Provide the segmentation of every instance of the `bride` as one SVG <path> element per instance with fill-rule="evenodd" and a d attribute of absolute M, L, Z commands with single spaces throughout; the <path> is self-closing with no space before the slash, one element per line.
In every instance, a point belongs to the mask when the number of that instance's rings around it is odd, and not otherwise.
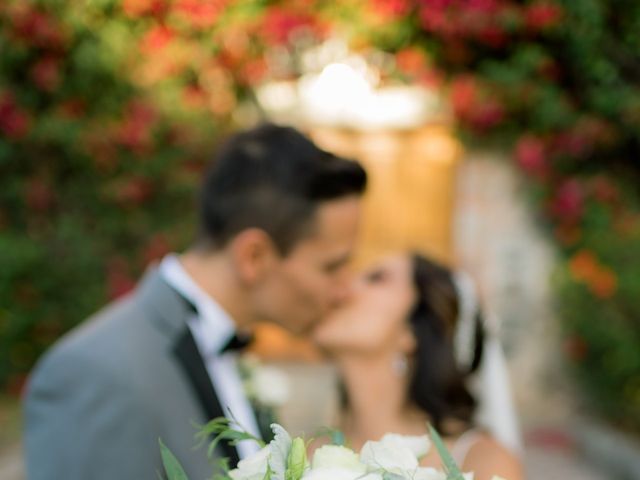
<path fill-rule="evenodd" d="M 460 304 L 452 275 L 448 270 L 420 256 L 407 254 L 387 258 L 358 278 L 349 299 L 314 331 L 314 340 L 337 364 L 343 387 L 343 403 L 339 426 L 351 447 L 358 451 L 367 440 L 378 440 L 387 432 L 409 435 L 425 435 L 427 421 L 443 434 L 447 445 L 463 471 L 474 471 L 476 480 L 488 480 L 495 474 L 511 480 L 524 479 L 521 463 L 517 457 L 492 437 L 473 424 L 476 402 L 465 385 L 466 375 L 477 368 L 482 354 L 482 326 L 474 322 L 471 362 L 467 371 L 461 371 L 456 360 L 454 340 Z M 437 453 L 433 448 L 422 462 L 423 466 L 441 467 Z"/>

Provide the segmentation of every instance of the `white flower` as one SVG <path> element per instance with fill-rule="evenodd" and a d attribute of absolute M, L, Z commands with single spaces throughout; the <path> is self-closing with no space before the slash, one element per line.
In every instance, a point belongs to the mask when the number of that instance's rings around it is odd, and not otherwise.
<path fill-rule="evenodd" d="M 263 480 L 267 472 L 269 456 L 271 452 L 269 444 L 248 458 L 239 461 L 237 468 L 229 472 L 229 476 L 234 480 Z"/>
<path fill-rule="evenodd" d="M 313 457 L 312 466 L 311 470 L 307 471 L 303 477 L 303 480 L 362 480 L 366 478 L 368 480 L 381 480 L 381 478 L 375 477 L 370 477 L 366 475 L 367 466 L 361 463 L 357 454 L 348 448 L 342 446 L 330 445 L 326 445 L 316 450 Z"/>
<path fill-rule="evenodd" d="M 313 469 L 331 468 L 336 468 L 352 470 L 361 474 L 366 473 L 366 466 L 360 462 L 359 457 L 356 453 L 346 447 L 333 445 L 326 445 L 316 450 L 313 457 L 312 466 Z"/>
<path fill-rule="evenodd" d="M 413 476 L 413 480 L 446 480 L 446 474 L 443 472 L 430 467 L 419 467 L 415 472 Z"/>
<path fill-rule="evenodd" d="M 388 472 L 407 477 L 411 477 L 413 473 L 418 467 L 418 461 L 416 456 L 411 449 L 396 437 L 390 436 L 377 442 L 369 441 L 363 447 L 360 454 L 360 461 L 368 466 L 370 470 L 384 470 Z"/>
<path fill-rule="evenodd" d="M 382 480 L 382 476 L 376 473 L 365 474 L 346 468 L 335 468 L 328 467 L 328 468 L 310 469 L 303 475 L 302 480 Z"/>
<path fill-rule="evenodd" d="M 293 442 L 288 432 L 279 424 L 274 423 L 270 425 L 275 437 L 273 439 L 269 444 L 272 453 L 269 456 L 268 461 L 269 467 L 272 473 L 271 476 L 274 480 L 285 480 L 287 467 L 287 463 Z"/>
<path fill-rule="evenodd" d="M 385 434 L 381 441 L 384 442 L 390 440 L 396 440 L 398 441 L 410 449 L 418 459 L 419 459 L 427 454 L 431 447 L 431 442 L 429 439 L 428 435 L 416 436 L 406 436 L 395 434 Z"/>
<path fill-rule="evenodd" d="M 251 389 L 257 400 L 264 405 L 274 407 L 281 406 L 286 403 L 290 396 L 290 385 L 289 378 L 280 370 L 274 367 L 266 366 L 258 366 L 252 374 Z"/>

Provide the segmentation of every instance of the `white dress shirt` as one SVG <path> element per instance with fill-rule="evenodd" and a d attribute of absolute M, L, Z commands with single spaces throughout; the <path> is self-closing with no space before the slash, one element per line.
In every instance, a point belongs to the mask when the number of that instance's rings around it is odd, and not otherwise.
<path fill-rule="evenodd" d="M 188 320 L 188 325 L 204 362 L 213 386 L 225 416 L 230 417 L 229 412 L 245 430 L 257 437 L 261 437 L 254 412 L 245 394 L 238 369 L 236 352 L 220 353 L 220 349 L 228 342 L 235 333 L 235 323 L 229 315 L 214 299 L 198 286 L 185 270 L 175 254 L 165 256 L 159 267 L 161 274 L 168 284 L 195 306 L 198 313 Z M 240 459 L 246 458 L 259 450 L 259 446 L 254 441 L 243 441 L 236 445 Z"/>

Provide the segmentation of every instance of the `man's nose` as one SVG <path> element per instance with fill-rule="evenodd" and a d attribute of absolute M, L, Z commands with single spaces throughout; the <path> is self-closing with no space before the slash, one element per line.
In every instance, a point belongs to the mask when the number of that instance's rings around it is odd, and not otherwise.
<path fill-rule="evenodd" d="M 338 282 L 334 285 L 331 307 L 336 308 L 341 306 L 348 302 L 353 297 L 355 288 L 355 282 L 353 278 L 347 277 Z"/>

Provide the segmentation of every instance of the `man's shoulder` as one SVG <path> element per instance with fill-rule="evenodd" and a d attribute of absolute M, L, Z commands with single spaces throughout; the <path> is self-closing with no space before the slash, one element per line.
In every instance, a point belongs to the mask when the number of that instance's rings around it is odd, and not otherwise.
<path fill-rule="evenodd" d="M 89 372 L 93 368 L 99 368 L 103 370 L 118 369 L 119 365 L 127 361 L 126 349 L 144 335 L 145 331 L 150 330 L 146 312 L 140 308 L 132 294 L 111 303 L 68 332 L 53 345 L 43 356 L 34 370 L 33 376 L 45 370 L 49 375 L 52 370 L 66 369 L 73 370 L 77 367 L 82 367 L 83 371 Z"/>

